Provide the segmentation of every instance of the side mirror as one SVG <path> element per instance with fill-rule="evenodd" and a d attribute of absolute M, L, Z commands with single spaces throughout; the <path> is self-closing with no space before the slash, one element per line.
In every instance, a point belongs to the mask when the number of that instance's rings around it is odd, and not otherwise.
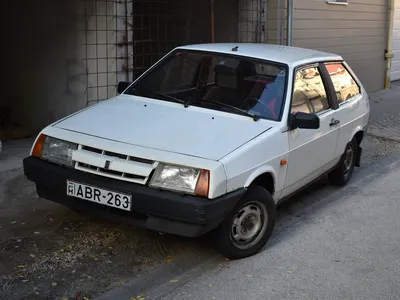
<path fill-rule="evenodd" d="M 118 85 L 117 89 L 117 93 L 120 94 L 128 88 L 128 86 L 132 83 L 128 82 L 119 82 Z"/>
<path fill-rule="evenodd" d="M 297 128 L 306 129 L 319 129 L 320 125 L 320 120 L 318 116 L 314 114 L 305 113 L 301 112 L 297 112 L 296 114 L 290 114 L 289 119 L 288 125 L 290 130 L 293 130 Z"/>

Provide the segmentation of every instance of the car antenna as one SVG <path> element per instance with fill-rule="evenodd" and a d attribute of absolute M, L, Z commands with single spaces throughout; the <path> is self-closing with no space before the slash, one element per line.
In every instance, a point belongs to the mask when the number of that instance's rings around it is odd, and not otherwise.
<path fill-rule="evenodd" d="M 238 51 L 238 47 L 240 46 L 234 46 L 236 47 L 232 48 L 232 51 Z"/>

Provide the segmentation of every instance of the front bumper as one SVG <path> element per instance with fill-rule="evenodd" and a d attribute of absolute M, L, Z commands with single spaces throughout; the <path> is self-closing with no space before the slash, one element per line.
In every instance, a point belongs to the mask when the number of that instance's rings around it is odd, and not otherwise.
<path fill-rule="evenodd" d="M 156 231 L 191 237 L 199 236 L 215 228 L 223 221 L 246 191 L 242 189 L 212 200 L 166 191 L 158 190 L 142 185 L 107 178 L 60 166 L 32 157 L 24 158 L 23 164 L 25 176 L 36 184 L 37 192 L 40 197 L 66 206 L 111 220 Z M 111 207 L 72 197 L 66 195 L 66 180 L 73 180 L 81 183 L 132 195 L 132 211 L 124 211 Z"/>

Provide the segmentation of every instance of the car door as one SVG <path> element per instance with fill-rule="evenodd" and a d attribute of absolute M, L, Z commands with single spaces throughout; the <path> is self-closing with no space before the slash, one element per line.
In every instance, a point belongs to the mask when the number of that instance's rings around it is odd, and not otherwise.
<path fill-rule="evenodd" d="M 362 128 L 362 126 L 365 122 L 362 118 L 368 113 L 365 102 L 361 103 L 362 98 L 361 89 L 356 80 L 348 70 L 344 62 L 326 62 L 324 65 L 331 80 L 335 91 L 335 95 L 338 103 L 338 109 L 335 116 L 340 123 L 338 141 L 335 154 L 336 157 L 340 157 L 344 153 L 346 145 L 353 137 L 357 128 L 358 127 Z"/>
<path fill-rule="evenodd" d="M 322 68 L 319 64 L 314 64 L 301 67 L 296 69 L 294 81 L 290 113 L 301 112 L 315 114 L 320 118 L 320 125 L 319 129 L 296 129 L 288 131 L 289 147 L 288 166 L 284 189 L 282 196 L 283 197 L 294 192 L 322 174 L 327 170 L 334 165 L 335 150 L 338 138 L 338 131 L 339 127 L 336 121 L 336 113 L 337 103 L 332 100 L 332 86 L 326 77 L 326 69 Z"/>

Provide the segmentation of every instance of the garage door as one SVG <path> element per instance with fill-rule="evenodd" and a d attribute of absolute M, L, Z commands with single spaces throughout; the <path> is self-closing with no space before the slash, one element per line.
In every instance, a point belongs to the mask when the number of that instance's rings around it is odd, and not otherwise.
<path fill-rule="evenodd" d="M 392 46 L 394 55 L 394 57 L 392 61 L 391 74 L 391 79 L 392 81 L 400 79 L 400 0 L 396 0 L 395 3 L 394 19 L 393 28 L 393 38 L 392 42 L 393 42 Z"/>

